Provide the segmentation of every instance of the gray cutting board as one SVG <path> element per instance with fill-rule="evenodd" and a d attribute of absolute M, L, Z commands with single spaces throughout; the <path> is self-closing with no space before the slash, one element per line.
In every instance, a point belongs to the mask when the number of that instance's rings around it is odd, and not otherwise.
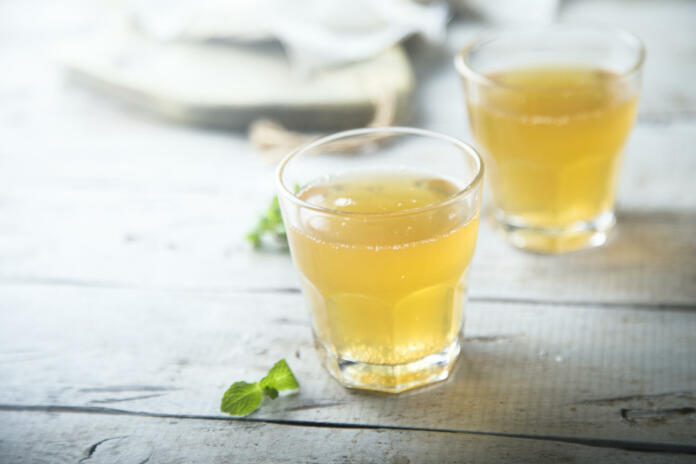
<path fill-rule="evenodd" d="M 234 129 L 242 129 L 258 118 L 270 118 L 294 129 L 321 130 L 365 126 L 374 114 L 374 94 L 387 92 L 395 100 L 395 123 L 407 117 L 414 86 L 414 77 L 408 58 L 400 46 L 394 47 L 367 61 L 312 73 L 302 73 L 291 66 L 279 45 L 269 44 L 252 46 L 227 43 L 159 43 L 136 34 L 117 34 L 70 45 L 63 49 L 62 59 L 72 77 L 77 81 L 148 112 L 182 123 Z"/>

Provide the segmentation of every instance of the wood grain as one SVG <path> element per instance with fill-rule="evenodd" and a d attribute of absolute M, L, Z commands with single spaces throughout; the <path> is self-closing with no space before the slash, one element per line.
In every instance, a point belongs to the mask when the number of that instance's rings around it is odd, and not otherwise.
<path fill-rule="evenodd" d="M 178 131 L 169 127 L 144 129 L 134 122 L 127 129 L 135 141 L 126 140 L 102 127 L 89 127 L 96 139 L 76 145 L 77 133 L 45 134 L 45 141 L 20 143 L 29 136 L 23 131 L 6 138 L 17 151 L 3 157 L 4 170 L 0 170 L 0 280 L 7 282 L 51 282 L 130 287 L 260 290 L 297 289 L 297 280 L 288 256 L 282 253 L 254 253 L 243 238 L 272 195 L 272 169 L 243 151 L 242 142 L 221 134 Z M 618 203 L 619 224 L 615 239 L 605 248 L 559 257 L 548 257 L 519 252 L 506 245 L 489 220 L 482 221 L 475 260 L 471 266 L 471 297 L 517 299 L 540 301 L 696 306 L 696 195 L 685 194 L 696 166 L 691 150 L 696 143 L 696 122 L 660 128 L 639 125 L 627 150 L 624 175 Z M 656 153 L 664 153 L 656 164 Z"/>
<path fill-rule="evenodd" d="M 681 0 L 563 2 L 562 20 L 610 22 L 634 31 L 646 41 L 648 55 L 640 114 L 626 149 L 617 203 L 619 226 L 614 240 L 601 249 L 552 258 L 519 252 L 506 245 L 484 217 L 469 282 L 470 296 L 463 354 L 449 382 L 393 398 L 345 391 L 324 372 L 316 358 L 292 263 L 286 253 L 252 252 L 242 237 L 271 198 L 273 167 L 262 162 L 242 134 L 201 130 L 166 124 L 136 113 L 69 83 L 55 62 L 54 45 L 105 25 L 103 3 L 72 0 L 59 3 L 1 1 L 0 97 L 0 462 L 369 462 L 691 462 L 696 444 L 696 171 L 696 88 L 691 84 L 696 54 L 695 3 Z M 445 48 L 414 41 L 407 44 L 419 83 L 413 124 L 470 140 L 460 87 L 451 56 L 484 25 L 467 20 L 453 22 Z M 245 423 L 218 413 L 220 395 L 232 381 L 258 379 L 280 357 L 286 357 L 301 381 L 301 391 L 267 403 Z"/>
<path fill-rule="evenodd" d="M 53 405 L 103 407 L 151 413 L 191 414 L 218 417 L 220 395 L 234 380 L 258 380 L 277 359 L 286 357 L 302 383 L 300 393 L 265 403 L 254 418 L 352 424 L 363 426 L 405 426 L 417 428 L 575 437 L 689 445 L 696 443 L 695 414 L 687 411 L 696 406 L 696 313 L 684 311 L 473 303 L 468 306 L 463 355 L 451 379 L 441 385 L 392 398 L 343 390 L 322 369 L 314 351 L 300 294 L 250 294 L 74 288 L 48 285 L 4 287 L 0 296 L 6 308 L 0 317 L 0 403 L 7 405 Z"/>
<path fill-rule="evenodd" d="M 623 463 L 686 463 L 693 459 L 689 455 L 639 453 L 620 449 L 589 446 L 544 440 L 491 437 L 457 433 L 420 432 L 385 430 L 381 429 L 365 430 L 308 427 L 223 421 L 102 416 L 93 414 L 80 414 L 0 412 L 0 420 L 5 426 L 0 433 L 0 446 L 5 464 L 64 463 L 117 464 L 165 463 L 170 464 L 194 462 L 217 463 L 241 462 L 296 463 L 298 456 L 303 456 L 302 462 L 327 464 L 356 462 L 364 464 L 459 463 L 512 462 L 518 463 L 559 462 L 586 462 L 590 460 Z"/>

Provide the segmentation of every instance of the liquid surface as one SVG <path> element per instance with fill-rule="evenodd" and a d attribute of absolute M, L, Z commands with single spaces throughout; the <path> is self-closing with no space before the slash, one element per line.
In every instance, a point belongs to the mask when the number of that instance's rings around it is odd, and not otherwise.
<path fill-rule="evenodd" d="M 442 201 L 457 193 L 459 189 L 456 185 L 444 179 L 419 176 L 411 173 L 399 175 L 391 174 L 373 174 L 365 176 L 347 176 L 327 182 L 311 185 L 301 192 L 299 196 L 304 200 L 321 207 L 347 212 L 368 213 L 388 213 L 417 208 Z"/>
<path fill-rule="evenodd" d="M 488 172 L 495 205 L 508 219 L 526 226 L 549 228 L 567 228 L 579 221 L 586 221 L 613 209 L 615 187 L 621 151 L 635 117 L 637 93 L 626 84 L 618 83 L 614 74 L 599 69 L 583 68 L 530 68 L 491 74 L 490 78 L 510 87 L 486 87 L 479 99 L 469 99 L 468 107 L 473 133 L 488 159 Z"/>
<path fill-rule="evenodd" d="M 372 364 L 393 365 L 415 361 L 445 348 L 454 342 L 461 325 L 462 300 L 465 295 L 464 275 L 473 254 L 479 217 L 458 199 L 443 206 L 412 214 L 392 215 L 330 215 L 304 209 L 295 224 L 290 221 L 288 235 L 295 263 L 302 275 L 303 287 L 312 309 L 316 335 L 327 350 L 338 358 Z M 444 179 L 411 174 L 375 175 L 331 179 L 311 186 L 298 194 L 300 198 L 319 206 L 342 211 L 366 213 L 391 213 L 428 205 L 451 197 L 460 187 Z"/>

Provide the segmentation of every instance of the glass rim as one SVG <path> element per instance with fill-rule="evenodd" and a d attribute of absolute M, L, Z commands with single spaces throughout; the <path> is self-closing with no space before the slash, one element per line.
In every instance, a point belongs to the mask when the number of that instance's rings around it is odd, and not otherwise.
<path fill-rule="evenodd" d="M 486 85 L 514 90 L 530 91 L 530 86 L 508 84 L 489 77 L 475 69 L 468 59 L 471 52 L 500 37 L 505 34 L 527 32 L 538 32 L 543 33 L 573 30 L 607 33 L 633 48 L 636 52 L 636 57 L 633 63 L 627 70 L 617 74 L 612 80 L 613 83 L 625 80 L 641 71 L 646 55 L 646 51 L 643 41 L 635 34 L 625 29 L 601 25 L 562 23 L 556 25 L 533 27 L 515 27 L 498 29 L 481 34 L 474 42 L 460 50 L 454 58 L 454 64 L 457 71 L 460 76 Z M 542 87 L 540 91 L 547 90 Z M 572 89 L 578 89 L 575 85 Z"/>
<path fill-rule="evenodd" d="M 279 193 L 285 198 L 291 201 L 298 206 L 323 213 L 338 216 L 377 218 L 412 215 L 439 208 L 454 202 L 475 189 L 482 182 L 484 171 L 484 164 L 481 156 L 473 146 L 454 137 L 425 129 L 397 126 L 389 126 L 387 127 L 363 128 L 342 131 L 319 138 L 306 144 L 302 145 L 291 151 L 280 161 L 275 171 L 276 186 Z M 455 146 L 476 161 L 476 173 L 473 179 L 459 191 L 444 199 L 418 207 L 399 211 L 385 212 L 373 212 L 345 211 L 327 208 L 305 201 L 300 198 L 284 184 L 282 177 L 285 167 L 296 157 L 312 149 L 333 141 L 351 137 L 371 134 L 396 135 L 408 135 L 439 139 Z"/>

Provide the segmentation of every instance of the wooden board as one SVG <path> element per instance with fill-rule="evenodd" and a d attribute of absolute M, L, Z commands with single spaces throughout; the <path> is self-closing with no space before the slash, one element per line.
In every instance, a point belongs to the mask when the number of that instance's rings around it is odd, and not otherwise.
<path fill-rule="evenodd" d="M 48 44 L 86 33 L 95 17 L 105 16 L 96 2 L 41 3 L 41 15 L 16 0 L 0 3 L 0 29 L 3 33 L 0 73 L 0 462 L 391 462 L 692 462 L 696 450 L 696 192 L 693 177 L 696 167 L 696 91 L 688 79 L 694 67 L 694 2 L 602 1 L 564 2 L 560 15 L 567 20 L 601 20 L 630 28 L 646 39 L 648 58 L 641 112 L 627 147 L 618 198 L 619 227 L 615 238 L 607 247 L 557 258 L 521 253 L 504 244 L 485 215 L 470 276 L 470 301 L 462 356 L 449 382 L 393 398 L 352 392 L 339 387 L 318 364 L 289 255 L 251 250 L 242 237 L 272 196 L 272 167 L 263 163 L 240 135 L 161 124 L 65 82 Z M 470 139 L 458 79 L 452 68 L 451 53 L 482 25 L 464 21 L 453 24 L 446 50 L 411 41 L 409 48 L 418 80 L 416 125 Z M 248 421 L 235 420 L 218 413 L 220 395 L 232 381 L 257 379 L 280 357 L 286 357 L 302 383 L 300 392 L 265 404 Z"/>
<path fill-rule="evenodd" d="M 197 43 L 165 44 L 130 32 L 117 34 L 104 34 L 70 45 L 63 53 L 63 61 L 73 80 L 130 106 L 170 120 L 187 124 L 229 129 L 243 129 L 258 119 L 269 118 L 290 128 L 302 130 L 333 130 L 365 126 L 373 120 L 377 99 L 390 99 L 395 121 L 403 121 L 408 114 L 414 83 L 409 59 L 398 45 L 368 60 L 325 70 L 310 72 L 292 68 L 281 46 Z"/>
<path fill-rule="evenodd" d="M 570 437 L 696 445 L 696 339 L 696 313 L 685 311 L 648 311 L 623 308 L 562 307 L 543 305 L 472 303 L 468 306 L 463 355 L 451 380 L 437 387 L 393 397 L 355 393 L 342 389 L 323 371 L 314 352 L 301 295 L 116 290 L 48 286 L 3 288 L 0 295 L 6 309 L 0 317 L 0 363 L 3 367 L 0 403 L 11 405 L 41 405 L 94 406 L 152 413 L 190 414 L 217 417 L 221 395 L 232 381 L 259 379 L 275 360 L 286 357 L 303 385 L 299 394 L 265 404 L 254 417 L 291 421 L 305 421 L 377 426 L 403 426 L 425 429 L 475 431 L 542 436 L 563 434 Z"/>
<path fill-rule="evenodd" d="M 494 462 L 538 463 L 540 459 L 550 462 L 583 462 L 591 460 L 615 463 L 688 463 L 693 458 L 688 455 L 639 453 L 615 448 L 598 447 L 546 440 L 492 437 L 468 434 L 375 429 L 349 429 L 337 427 L 315 427 L 199 420 L 175 417 L 155 418 L 69 414 L 53 412 L 0 412 L 0 419 L 4 426 L 0 436 L 0 445 L 4 464 L 51 463 L 127 464 L 186 463 L 192 462 L 219 463 L 240 462 L 297 463 L 297 456 L 303 456 L 302 462 L 327 464 L 356 462 L 366 464 L 437 464 Z"/>
<path fill-rule="evenodd" d="M 44 140 L 19 142 L 29 136 L 24 130 L 8 137 L 17 152 L 4 157 L 5 170 L 0 171 L 4 194 L 0 209 L 3 241 L 0 248 L 0 281 L 35 283 L 85 283 L 104 286 L 238 290 L 251 289 L 297 288 L 297 279 L 287 254 L 253 252 L 243 238 L 273 194 L 272 169 L 249 155 L 243 143 L 221 134 L 183 133 L 165 126 L 145 130 L 133 121 L 126 126 L 133 139 L 125 140 L 103 126 L 88 128 L 96 137 L 88 144 L 79 141 L 78 134 L 44 134 Z M 696 143 L 696 123 L 683 123 L 659 129 L 652 125 L 638 125 L 628 149 L 618 205 L 619 225 L 615 239 L 606 248 L 554 258 L 520 252 L 506 245 L 484 212 L 470 284 L 472 298 L 683 306 L 696 306 L 696 196 L 683 193 L 696 169 L 692 148 Z M 665 150 L 659 164 L 654 163 L 657 150 Z"/>

